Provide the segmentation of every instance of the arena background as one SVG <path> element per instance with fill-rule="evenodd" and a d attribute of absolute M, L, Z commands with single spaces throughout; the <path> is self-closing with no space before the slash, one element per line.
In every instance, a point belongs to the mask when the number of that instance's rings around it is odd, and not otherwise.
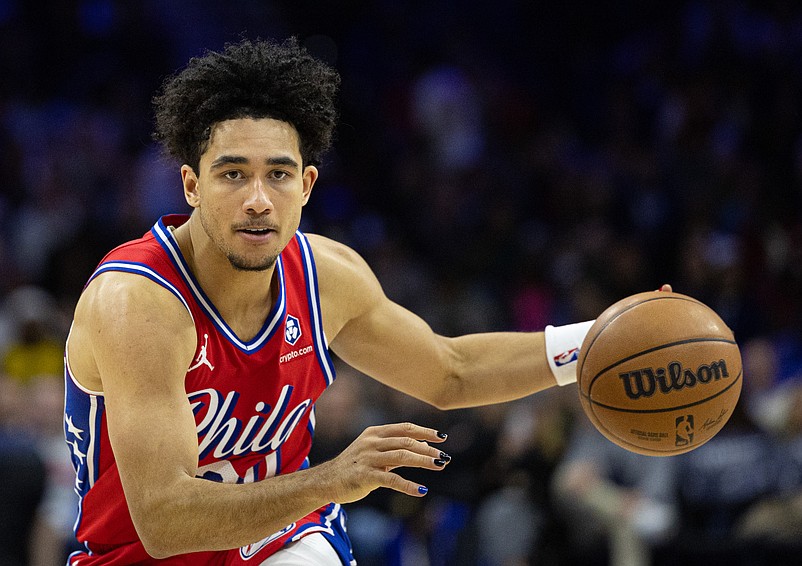
<path fill-rule="evenodd" d="M 301 227 L 342 240 L 366 256 L 390 295 L 446 334 L 505 329 L 538 330 L 547 324 L 592 319 L 616 299 L 666 283 L 713 306 L 735 332 L 745 360 L 744 390 L 738 411 L 718 437 L 693 453 L 674 458 L 638 457 L 618 449 L 589 429 L 572 387 L 490 408 L 440 413 L 386 389 L 339 365 L 339 379 L 319 404 L 316 462 L 340 451 L 368 424 L 410 419 L 448 431 L 452 463 L 444 474 L 408 473 L 431 487 L 421 501 L 381 491 L 348 508 L 355 553 L 361 565 L 495 565 L 798 564 L 802 558 L 802 123 L 802 8 L 790 0 L 654 2 L 378 1 L 244 1 L 0 0 L 0 564 L 62 564 L 71 546 L 75 506 L 70 465 L 61 430 L 61 354 L 74 302 L 95 264 L 109 248 L 146 231 L 160 214 L 185 210 L 177 166 L 164 160 L 150 139 L 153 95 L 163 78 L 203 51 L 243 37 L 283 38 L 293 34 L 342 73 L 341 124 Z"/>

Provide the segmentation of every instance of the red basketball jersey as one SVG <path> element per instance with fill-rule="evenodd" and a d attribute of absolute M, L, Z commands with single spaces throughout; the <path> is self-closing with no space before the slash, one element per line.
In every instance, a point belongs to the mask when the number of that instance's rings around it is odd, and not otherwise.
<path fill-rule="evenodd" d="M 306 468 L 315 427 L 314 402 L 336 376 L 323 331 L 314 259 L 307 238 L 298 231 L 277 260 L 275 274 L 279 293 L 262 329 L 248 342 L 239 338 L 221 317 L 194 277 L 170 230 L 184 223 L 188 217 L 176 215 L 163 217 L 143 238 L 121 245 L 106 255 L 90 279 L 111 270 L 141 275 L 170 290 L 192 315 L 197 335 L 197 351 L 184 379 L 188 400 L 195 417 L 198 440 L 198 477 L 225 483 L 252 482 Z M 80 498 L 75 534 L 86 550 L 70 556 L 71 565 L 127 564 L 151 561 L 137 536 L 127 507 L 107 431 L 103 393 L 88 391 L 76 381 L 66 360 L 65 434 L 76 473 L 76 490 Z M 333 545 L 345 565 L 354 562 L 345 528 L 345 514 L 340 505 L 331 503 L 259 542 L 233 551 L 196 553 L 165 559 L 170 564 L 219 564 L 258 563 L 287 543 L 313 532 L 321 532 Z"/>

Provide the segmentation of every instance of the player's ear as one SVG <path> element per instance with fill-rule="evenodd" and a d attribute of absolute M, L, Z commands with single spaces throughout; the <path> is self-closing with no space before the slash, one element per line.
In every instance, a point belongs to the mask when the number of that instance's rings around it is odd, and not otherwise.
<path fill-rule="evenodd" d="M 200 203 L 200 197 L 198 191 L 198 179 L 193 169 L 189 165 L 185 164 L 181 167 L 181 172 L 184 194 L 186 202 L 193 208 L 197 208 Z"/>
<path fill-rule="evenodd" d="M 318 177 L 318 171 L 316 167 L 312 165 L 308 165 L 304 168 L 303 175 L 303 196 L 302 205 L 306 205 L 310 197 L 312 189 Z"/>

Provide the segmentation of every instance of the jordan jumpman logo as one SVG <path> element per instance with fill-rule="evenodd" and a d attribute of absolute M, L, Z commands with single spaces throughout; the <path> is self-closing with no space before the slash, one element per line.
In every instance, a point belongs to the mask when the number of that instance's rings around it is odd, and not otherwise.
<path fill-rule="evenodd" d="M 204 344 L 201 346 L 200 351 L 196 359 L 195 358 L 196 363 L 190 367 L 187 371 L 187 373 L 203 365 L 207 365 L 212 372 L 214 370 L 214 366 L 210 362 L 207 357 L 208 338 L 208 334 L 204 334 Z"/>

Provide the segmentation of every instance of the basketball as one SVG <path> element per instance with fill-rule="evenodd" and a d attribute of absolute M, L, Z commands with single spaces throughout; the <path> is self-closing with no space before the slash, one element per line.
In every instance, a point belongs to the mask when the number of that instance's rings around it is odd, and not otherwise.
<path fill-rule="evenodd" d="M 578 360 L 577 377 L 581 404 L 589 419 L 602 434 L 617 445 L 636 453 L 655 456 L 677 455 L 698 448 L 720 431 L 730 417 L 738 401 L 742 385 L 742 365 L 740 351 L 732 332 L 713 310 L 691 297 L 672 292 L 655 291 L 632 295 L 610 306 L 593 324 L 583 342 Z"/>

